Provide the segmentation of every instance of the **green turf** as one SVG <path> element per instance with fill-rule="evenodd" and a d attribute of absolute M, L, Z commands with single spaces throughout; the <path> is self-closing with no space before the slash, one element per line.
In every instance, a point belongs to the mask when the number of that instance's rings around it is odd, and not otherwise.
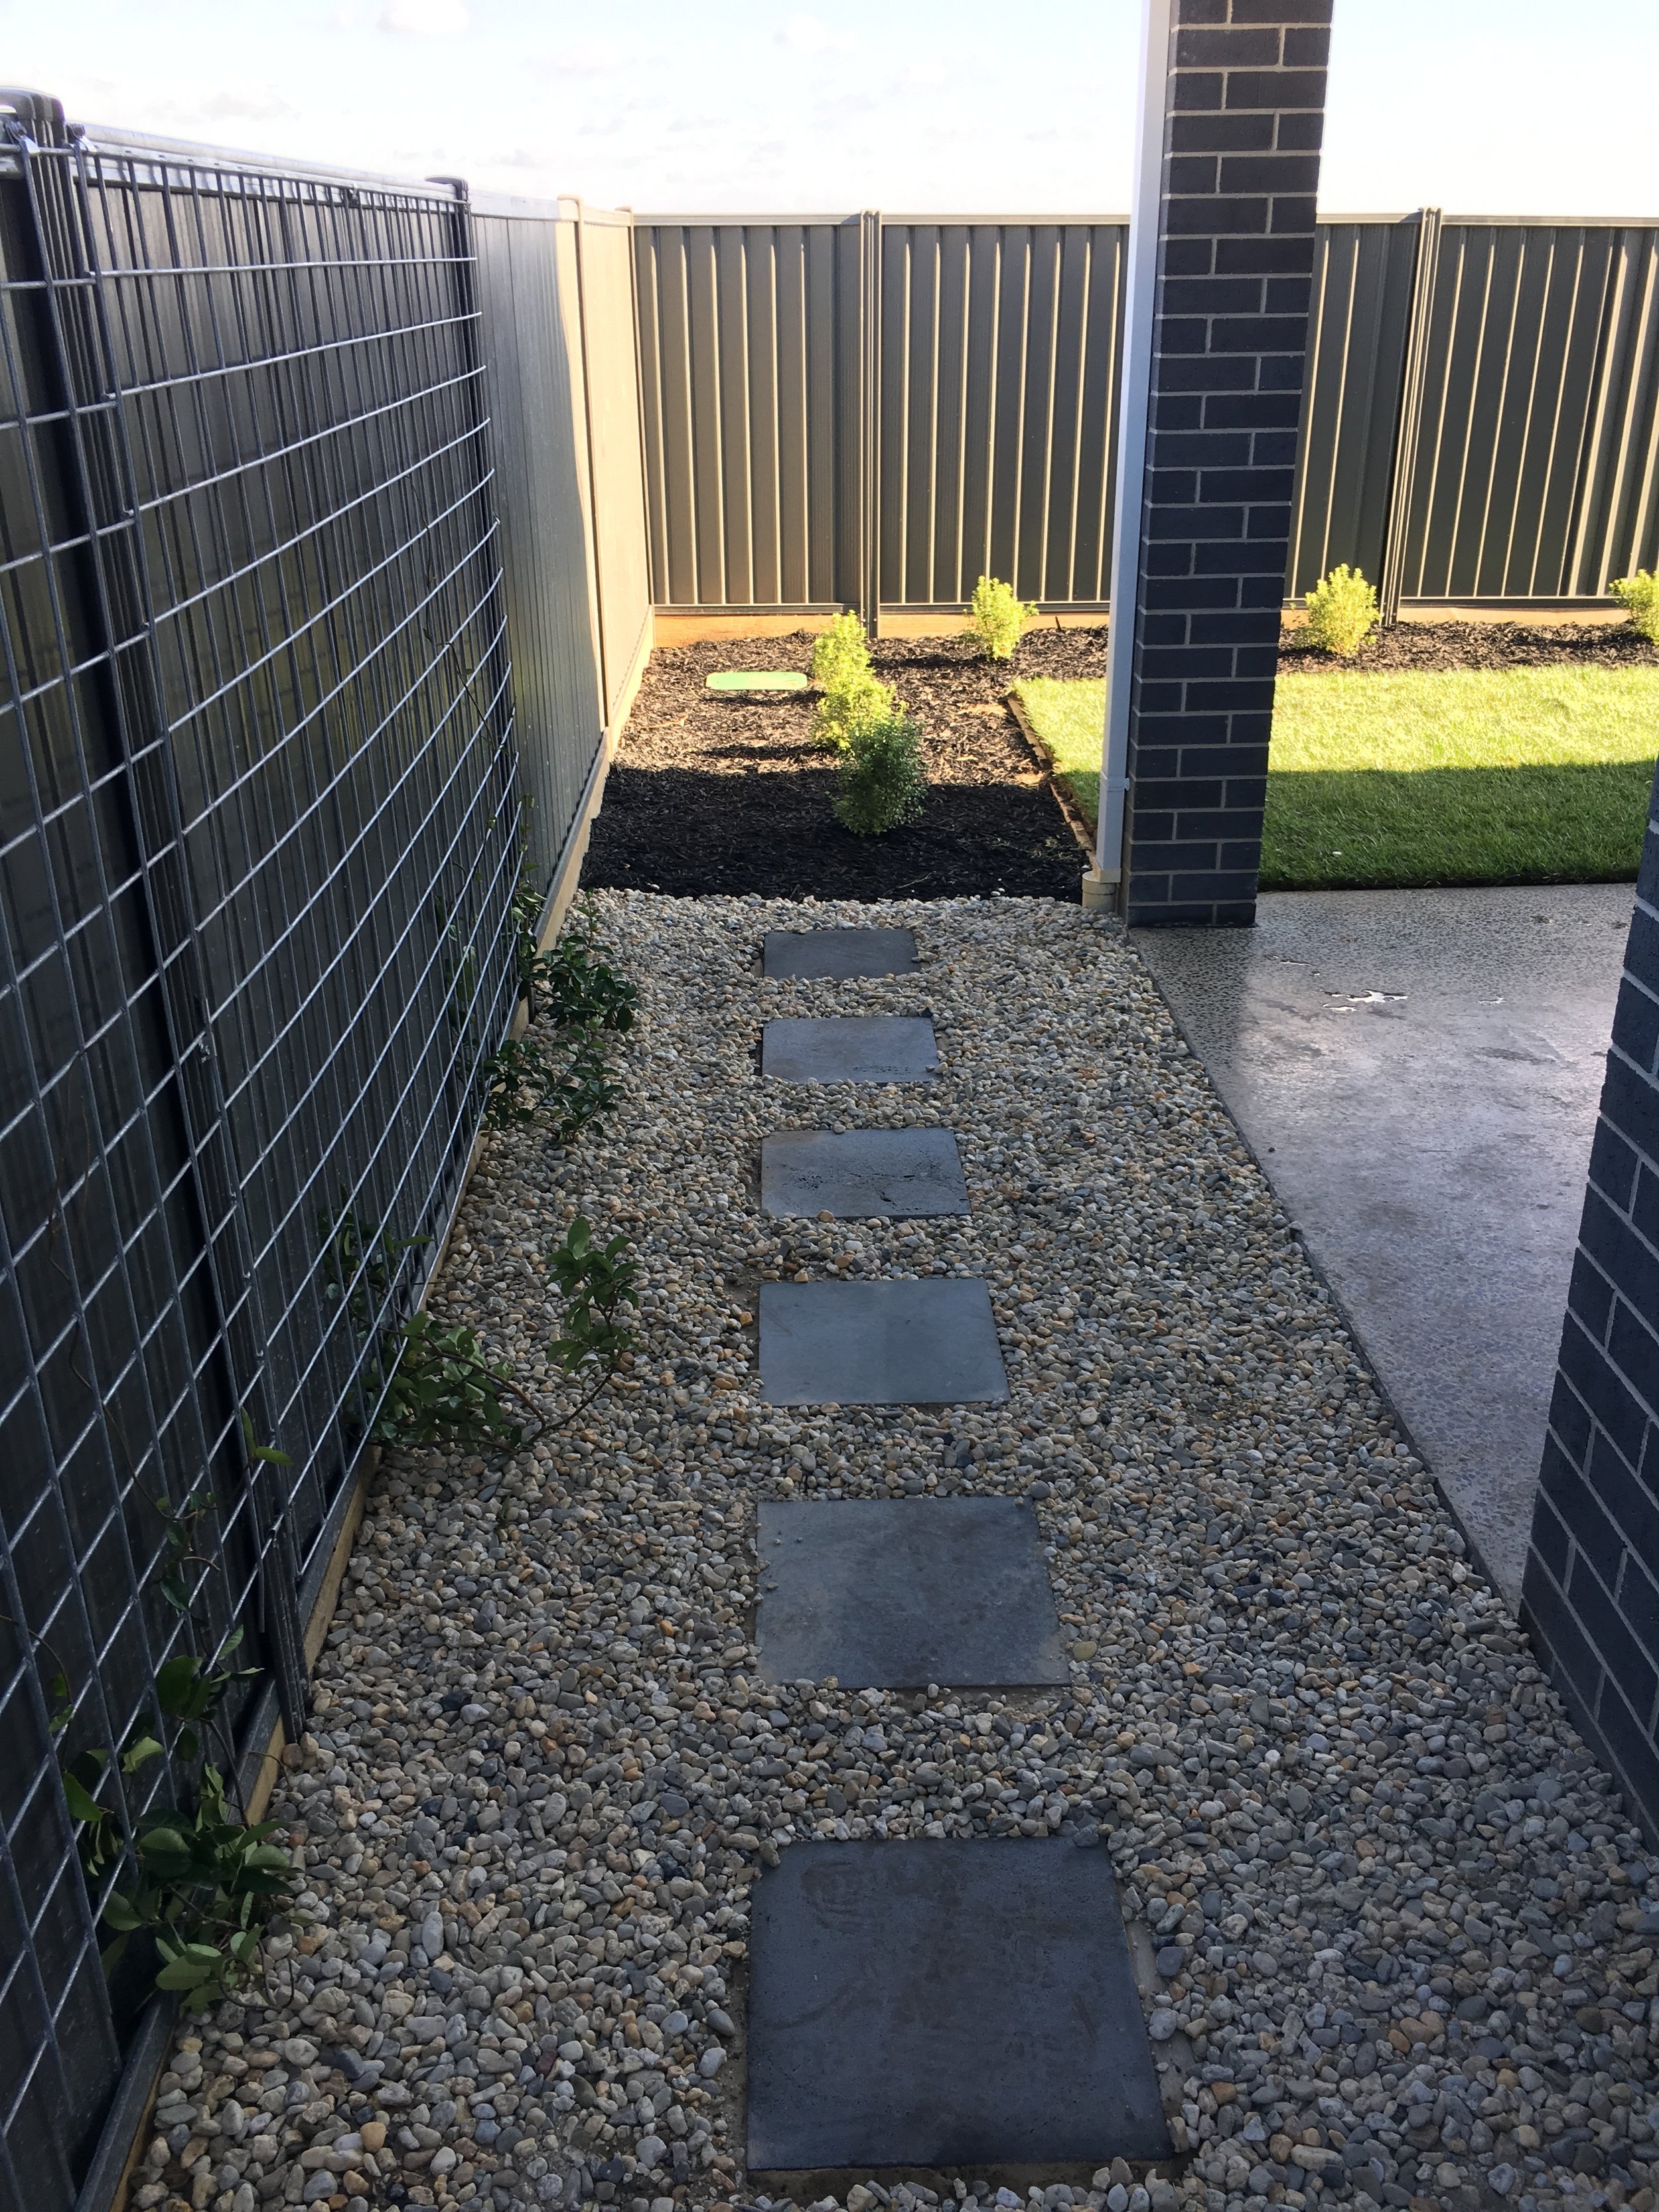
<path fill-rule="evenodd" d="M 1552 667 L 1501 671 L 1405 672 L 1282 677 L 1278 686 L 1263 842 L 1262 884 L 1270 889 L 1633 879 L 1636 876 L 1659 742 L 1659 670 Z M 1025 712 L 1085 813 L 1095 818 L 1104 683 L 1033 678 L 1017 686 Z"/>
<path fill-rule="evenodd" d="M 711 673 L 706 677 L 706 688 L 717 690 L 805 690 L 808 684 L 808 678 L 802 672 L 786 671 L 722 671 Z"/>

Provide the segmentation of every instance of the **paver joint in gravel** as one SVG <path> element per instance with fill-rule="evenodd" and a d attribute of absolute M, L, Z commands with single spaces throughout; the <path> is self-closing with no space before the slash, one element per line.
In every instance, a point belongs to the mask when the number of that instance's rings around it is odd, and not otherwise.
<path fill-rule="evenodd" d="M 762 1395 L 770 1405 L 892 1406 L 1000 1401 L 1007 1396 L 1007 1386 L 987 1285 L 983 1282 L 938 1279 L 866 1282 L 763 1283 L 759 1301 L 759 1356 Z"/>
<path fill-rule="evenodd" d="M 757 937 L 801 922 L 798 905 L 601 893 L 601 927 L 641 988 L 641 1016 L 616 1056 L 624 1094 L 612 1116 L 567 1149 L 532 1127 L 487 1135 L 430 1305 L 511 1363 L 555 1424 L 511 1458 L 386 1451 L 315 1678 L 312 1732 L 277 1776 L 270 1809 L 304 1869 L 306 1923 L 270 1943 L 265 1987 L 179 2026 L 131 2199 L 137 2211 L 260 2212 L 313 2197 L 562 2212 L 602 2189 L 620 2212 L 752 2204 L 736 2094 L 752 1881 L 805 1842 L 1062 1838 L 1097 1822 L 1148 1983 L 1143 2005 L 1180 2168 L 1144 2181 L 1126 2165 L 1055 2184 L 1097 2212 L 1243 2212 L 1277 2202 L 1455 2212 L 1650 2212 L 1658 2173 L 1659 1869 L 1462 1540 L 1130 943 L 1072 902 L 943 899 L 882 912 L 927 932 L 928 997 L 951 1048 L 926 1111 L 957 1131 L 975 1212 L 918 1221 L 764 1221 L 754 1211 L 754 1158 L 781 1101 L 753 1065 L 753 1016 L 810 1013 L 825 987 L 755 976 Z M 754 1504 L 951 1494 L 1031 1500 L 1072 1667 L 1063 1689 L 929 1695 L 762 1681 L 749 1624 L 759 1589 Z M 782 1409 L 760 1400 L 747 1322 L 758 1281 L 902 1271 L 988 1279 L 1011 1395 L 994 1406 Z M 569 1422 L 572 1395 L 544 1365 L 550 1322 L 544 1254 L 577 1210 L 629 1239 L 641 1265 L 640 1354 L 629 1380 Z M 909 1011 L 911 978 L 838 985 L 870 1012 Z M 889 2191 L 895 2212 L 934 2212 L 937 2176 Z M 971 2163 L 951 2177 L 987 2212 L 997 2192 Z M 823 905 L 814 919 L 867 921 L 866 908 Z M 847 2212 L 887 2212 L 860 2184 Z"/>
<path fill-rule="evenodd" d="M 757 1642 L 763 1675 L 772 1681 L 836 1680 L 842 1687 L 921 1688 L 931 1684 L 969 1686 L 1065 1684 L 1070 1676 L 1033 1511 L 1016 1500 L 997 1498 L 763 1502 L 759 1507 Z"/>
<path fill-rule="evenodd" d="M 846 980 L 909 974 L 916 968 L 916 946 L 913 932 L 906 928 L 836 928 L 822 930 L 769 932 L 763 941 L 763 973 L 770 978 Z"/>
<path fill-rule="evenodd" d="M 1108 1854 L 1066 1841 L 872 1841 L 799 1844 L 757 1884 L 751 1940 L 747 2100 L 749 2166 L 763 2170 L 905 2166 L 952 2172 L 986 2165 L 1086 2163 L 1168 2156 L 1169 2138 Z"/>
<path fill-rule="evenodd" d="M 949 1130 L 938 1128 L 792 1131 L 769 1135 L 763 1142 L 761 1155 L 762 1212 L 775 1217 L 830 1215 L 838 1218 L 914 1218 L 969 1212 L 969 1200 L 956 1139 Z"/>
<path fill-rule="evenodd" d="M 933 1023 L 927 1017 L 784 1018 L 764 1024 L 761 1068 L 765 1077 L 787 1083 L 906 1084 L 935 1079 L 939 1071 Z"/>

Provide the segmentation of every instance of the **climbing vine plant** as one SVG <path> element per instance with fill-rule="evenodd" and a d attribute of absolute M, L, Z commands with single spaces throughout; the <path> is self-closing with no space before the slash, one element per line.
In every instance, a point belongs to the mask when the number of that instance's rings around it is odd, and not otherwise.
<path fill-rule="evenodd" d="M 216 1501 L 200 1484 L 181 1499 L 146 1497 L 164 1530 L 155 1590 L 200 1649 L 176 1651 L 155 1672 L 152 1705 L 119 1748 L 94 1745 L 62 1759 L 59 1771 L 84 1877 L 95 1896 L 125 1858 L 128 1867 L 105 1894 L 100 1919 L 110 1937 L 102 1954 L 106 1972 L 112 1971 L 135 1937 L 149 1941 L 157 1966 L 154 1982 L 198 2010 L 258 1981 L 264 1936 L 293 1899 L 296 1876 L 273 1823 L 246 1823 L 228 1806 L 223 1771 L 210 1753 L 216 1748 L 233 1768 L 234 1753 L 223 1731 L 221 1709 L 232 1687 L 258 1673 L 232 1663 L 244 1637 L 240 1626 L 215 1644 L 192 1610 L 200 1583 L 191 1570 L 210 1564 L 199 1538 Z M 161 1758 L 172 1761 L 175 1803 L 142 1814 L 129 1826 L 100 1795 L 113 1774 L 128 1780 Z M 47 1685 L 52 1735 L 64 1745 L 78 1710 L 66 1669 L 44 1639 L 36 1638 L 54 1665 Z M 258 1442 L 244 1413 L 244 1442 L 252 1464 L 287 1464 L 287 1455 Z"/>
<path fill-rule="evenodd" d="M 543 951 L 537 940 L 541 904 L 534 872 L 526 863 L 514 898 L 515 963 L 520 999 L 529 1024 L 525 1035 L 508 1040 L 484 1062 L 487 1124 L 494 1127 L 544 1126 L 556 1145 L 565 1146 L 612 1109 L 623 1093 L 609 1073 L 608 1040 L 633 1028 L 638 1005 L 637 988 L 618 967 L 601 938 L 598 915 L 590 900 L 580 901 L 555 945 Z"/>
<path fill-rule="evenodd" d="M 368 1246 L 349 1207 L 331 1223 L 325 1260 L 331 1297 L 344 1304 L 359 1340 L 377 1346 L 366 1368 L 366 1389 L 380 1401 L 371 1434 L 375 1442 L 404 1449 L 449 1449 L 514 1452 L 529 1435 L 566 1424 L 586 1408 L 633 1358 L 638 1343 L 626 1311 L 638 1307 L 637 1267 L 622 1236 L 598 1243 L 586 1218 L 579 1213 L 548 1256 L 550 1277 L 561 1306 L 561 1332 L 548 1347 L 548 1358 L 563 1376 L 586 1385 L 584 1395 L 553 1423 L 523 1389 L 507 1361 L 491 1357 L 470 1326 L 442 1323 L 423 1310 L 397 1322 L 384 1318 L 397 1255 L 422 1240 L 381 1240 Z"/>
<path fill-rule="evenodd" d="M 513 1451 L 550 1421 L 520 1384 L 509 1363 L 491 1355 L 471 1327 L 443 1323 L 426 1311 L 391 1319 L 392 1288 L 403 1255 L 428 1240 L 366 1231 L 351 1201 L 343 1194 L 339 1207 L 322 1222 L 325 1297 L 345 1311 L 356 1341 L 372 1349 L 364 1373 L 366 1391 L 379 1402 L 371 1432 L 374 1441 L 399 1447 Z M 638 989 L 617 965 L 591 902 L 582 901 L 553 947 L 538 946 L 541 895 L 526 861 L 514 899 L 514 961 L 520 1002 L 532 1024 L 525 1035 L 507 1040 L 483 1062 L 485 1125 L 495 1128 L 538 1127 L 563 1146 L 611 1110 L 623 1093 L 610 1071 L 610 1045 L 634 1027 Z M 580 1214 L 548 1258 L 550 1283 L 561 1305 L 560 1330 L 547 1355 L 560 1374 L 582 1385 L 583 1395 L 557 1422 L 574 1419 L 630 1363 L 637 1343 L 626 1310 L 637 1307 L 636 1268 L 621 1237 L 601 1244 Z"/>

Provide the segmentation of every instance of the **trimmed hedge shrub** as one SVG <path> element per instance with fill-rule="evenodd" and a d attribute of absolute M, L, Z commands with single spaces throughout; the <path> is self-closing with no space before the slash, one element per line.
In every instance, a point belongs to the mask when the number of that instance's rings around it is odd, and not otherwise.
<path fill-rule="evenodd" d="M 1659 577 L 1644 569 L 1610 582 L 1610 593 L 1626 609 L 1632 628 L 1650 641 L 1659 645 Z"/>
<path fill-rule="evenodd" d="M 981 641 L 987 657 L 998 661 L 1012 659 L 1027 623 L 1036 617 L 1038 611 L 1035 605 L 1020 602 L 1011 585 L 982 574 L 975 585 L 970 605 L 969 625 Z"/>
<path fill-rule="evenodd" d="M 1308 635 L 1317 648 L 1344 657 L 1353 656 L 1376 627 L 1379 611 L 1376 592 L 1358 570 L 1341 563 L 1305 595 Z"/>
<path fill-rule="evenodd" d="M 811 730 L 815 742 L 827 750 L 843 751 L 854 729 L 864 723 L 878 720 L 897 711 L 895 693 L 868 670 L 849 670 L 837 685 L 825 690 L 818 702 Z"/>
<path fill-rule="evenodd" d="M 880 714 L 856 721 L 849 730 L 842 756 L 834 811 L 844 827 L 861 836 L 876 836 L 918 818 L 926 789 L 927 778 L 920 728 L 908 709 L 894 703 Z"/>
<path fill-rule="evenodd" d="M 848 610 L 836 617 L 829 628 L 814 641 L 811 667 L 811 684 L 825 691 L 832 691 L 859 677 L 870 675 L 871 665 L 869 646 L 860 617 Z"/>

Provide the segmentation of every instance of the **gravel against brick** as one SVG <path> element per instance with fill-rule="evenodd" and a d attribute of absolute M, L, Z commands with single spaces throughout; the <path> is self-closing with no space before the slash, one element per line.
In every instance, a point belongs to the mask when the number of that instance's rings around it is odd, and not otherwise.
<path fill-rule="evenodd" d="M 748 1885 L 796 1836 L 1103 1835 L 1121 1880 L 1181 2160 L 1164 2177 L 1103 2171 L 1091 2191 L 1050 2185 L 1048 2206 L 1164 2207 L 1652 2205 L 1659 1887 L 1635 1832 L 1391 1421 L 1361 1358 L 1131 946 L 1112 926 L 1041 900 L 821 907 L 617 894 L 599 904 L 644 1002 L 620 1056 L 628 1095 L 608 1128 L 564 1155 L 522 1131 L 489 1140 L 434 1299 L 533 1374 L 554 1317 L 539 1256 L 579 1206 L 641 1254 L 647 1351 L 634 1380 L 507 1465 L 410 1456 L 382 1467 L 319 1679 L 313 1735 L 273 1803 L 301 1849 L 316 1919 L 253 2008 L 227 2008 L 179 2046 L 137 2200 L 252 2212 L 262 2203 L 566 2204 L 589 2190 L 638 2212 L 753 2200 L 738 2159 Z M 1044 1534 L 1072 1667 L 1065 1690 L 1008 1697 L 763 1687 L 750 1638 L 757 1500 L 929 1492 L 1029 1496 Z M 778 1412 L 754 1400 L 752 1315 L 759 1281 L 933 1273 L 988 1278 L 1012 1393 L 1006 1407 Z M 773 1128 L 942 1124 L 957 1132 L 975 1212 L 917 1222 L 763 1221 L 757 1206 L 757 1145 Z M 944 1066 L 922 1090 L 763 1084 L 755 1045 L 767 1016 L 831 1012 L 931 1013 Z M 915 975 L 843 983 L 763 982 L 755 957 L 764 929 L 868 921 L 916 928 Z M 958 2190 L 1018 2203 L 998 2175 L 963 2174 Z"/>

